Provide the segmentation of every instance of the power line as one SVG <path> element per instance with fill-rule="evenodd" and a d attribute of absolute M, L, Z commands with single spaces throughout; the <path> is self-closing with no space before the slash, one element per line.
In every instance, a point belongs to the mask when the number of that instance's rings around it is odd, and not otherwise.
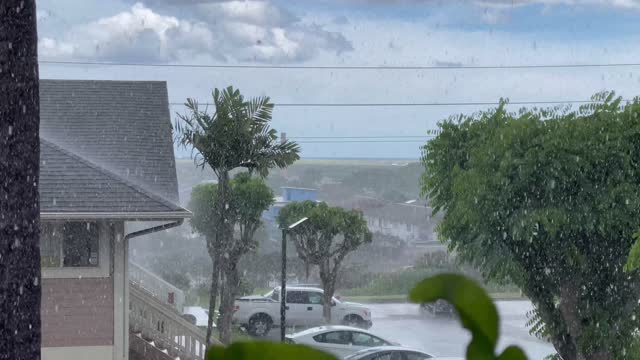
<path fill-rule="evenodd" d="M 492 106 L 499 105 L 499 102 L 429 102 L 419 103 L 414 103 L 274 103 L 275 106 L 282 107 L 414 107 L 437 106 Z M 555 101 L 511 101 L 506 105 L 532 105 L 577 104 L 599 103 L 602 101 L 590 100 L 559 100 Z M 184 103 L 176 102 L 170 102 L 169 106 L 184 106 Z M 203 103 L 198 103 L 198 105 L 213 106 L 216 104 L 205 102 Z M 621 101 L 632 101 L 632 100 L 625 99 Z"/>
<path fill-rule="evenodd" d="M 96 66 L 116 66 L 139 67 L 194 68 L 246 69 L 271 69 L 278 70 L 282 69 L 299 70 L 402 70 L 466 70 L 489 69 L 534 69 L 557 68 L 591 68 L 614 67 L 633 67 L 640 66 L 640 63 L 599 63 L 577 64 L 527 64 L 505 65 L 460 65 L 444 66 L 440 65 L 428 66 L 386 66 L 382 65 L 370 66 L 350 66 L 330 65 L 326 66 L 310 65 L 267 65 L 245 64 L 177 64 L 155 63 L 127 62 L 76 61 L 62 61 L 42 60 L 38 63 L 48 65 L 73 65 Z"/>
<path fill-rule="evenodd" d="M 395 136 L 391 135 L 381 136 L 287 136 L 287 138 L 296 139 L 377 139 L 400 138 L 415 138 L 434 137 L 435 135 L 424 134 L 426 135 L 419 135 L 413 136 L 401 135 Z"/>
<path fill-rule="evenodd" d="M 307 141 L 294 141 L 297 143 L 305 143 L 309 144 L 314 143 L 424 143 L 426 140 L 329 140 Z"/>

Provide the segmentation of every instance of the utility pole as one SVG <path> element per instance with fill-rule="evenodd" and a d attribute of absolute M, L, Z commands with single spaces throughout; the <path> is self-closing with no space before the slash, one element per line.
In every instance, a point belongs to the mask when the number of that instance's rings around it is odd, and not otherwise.
<path fill-rule="evenodd" d="M 288 227 L 282 229 L 282 248 L 281 252 L 282 256 L 281 261 L 281 267 L 282 271 L 281 276 L 280 301 L 280 332 L 281 342 L 285 342 L 286 316 L 286 308 L 287 310 L 286 301 L 286 263 L 287 241 L 286 237 L 288 232 L 293 230 L 299 225 L 307 221 L 308 219 L 306 216 Z"/>

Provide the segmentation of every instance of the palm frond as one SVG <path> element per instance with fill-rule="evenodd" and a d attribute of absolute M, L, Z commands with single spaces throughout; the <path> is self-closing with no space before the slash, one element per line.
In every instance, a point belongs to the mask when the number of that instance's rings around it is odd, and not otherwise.
<path fill-rule="evenodd" d="M 529 334 L 538 338 L 545 340 L 549 338 L 549 333 L 537 309 L 534 308 L 526 313 L 527 319 L 526 325 L 529 329 Z"/>
<path fill-rule="evenodd" d="M 258 98 L 254 98 L 249 101 L 246 106 L 247 117 L 252 121 L 261 124 L 265 124 L 271 120 L 274 107 L 274 103 L 270 103 L 269 97 L 260 97 Z"/>

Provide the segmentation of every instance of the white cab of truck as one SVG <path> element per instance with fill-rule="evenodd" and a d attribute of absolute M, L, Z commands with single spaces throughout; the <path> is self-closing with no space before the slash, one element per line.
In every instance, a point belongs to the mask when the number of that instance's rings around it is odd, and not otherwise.
<path fill-rule="evenodd" d="M 275 326 L 280 326 L 280 286 L 275 288 L 265 295 L 246 296 L 235 300 L 233 323 L 243 327 L 252 335 L 257 336 L 264 336 L 268 334 L 270 329 Z M 298 287 L 288 286 L 286 293 L 286 326 L 308 327 L 324 325 L 322 298 L 323 300 L 323 289 L 311 287 Z M 372 325 L 370 309 L 364 305 L 356 303 L 340 301 L 334 297 L 332 303 L 331 319 L 333 324 L 341 324 L 369 329 Z"/>

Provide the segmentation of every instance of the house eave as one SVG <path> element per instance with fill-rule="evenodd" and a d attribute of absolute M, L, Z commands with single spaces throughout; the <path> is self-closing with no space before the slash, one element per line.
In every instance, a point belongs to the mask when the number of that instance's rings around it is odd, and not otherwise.
<path fill-rule="evenodd" d="M 138 221 L 158 221 L 184 219 L 192 217 L 192 213 L 187 210 L 180 210 L 182 211 L 158 212 L 77 212 L 41 212 L 40 215 L 42 220 L 84 220 L 107 219 L 119 220 Z"/>

